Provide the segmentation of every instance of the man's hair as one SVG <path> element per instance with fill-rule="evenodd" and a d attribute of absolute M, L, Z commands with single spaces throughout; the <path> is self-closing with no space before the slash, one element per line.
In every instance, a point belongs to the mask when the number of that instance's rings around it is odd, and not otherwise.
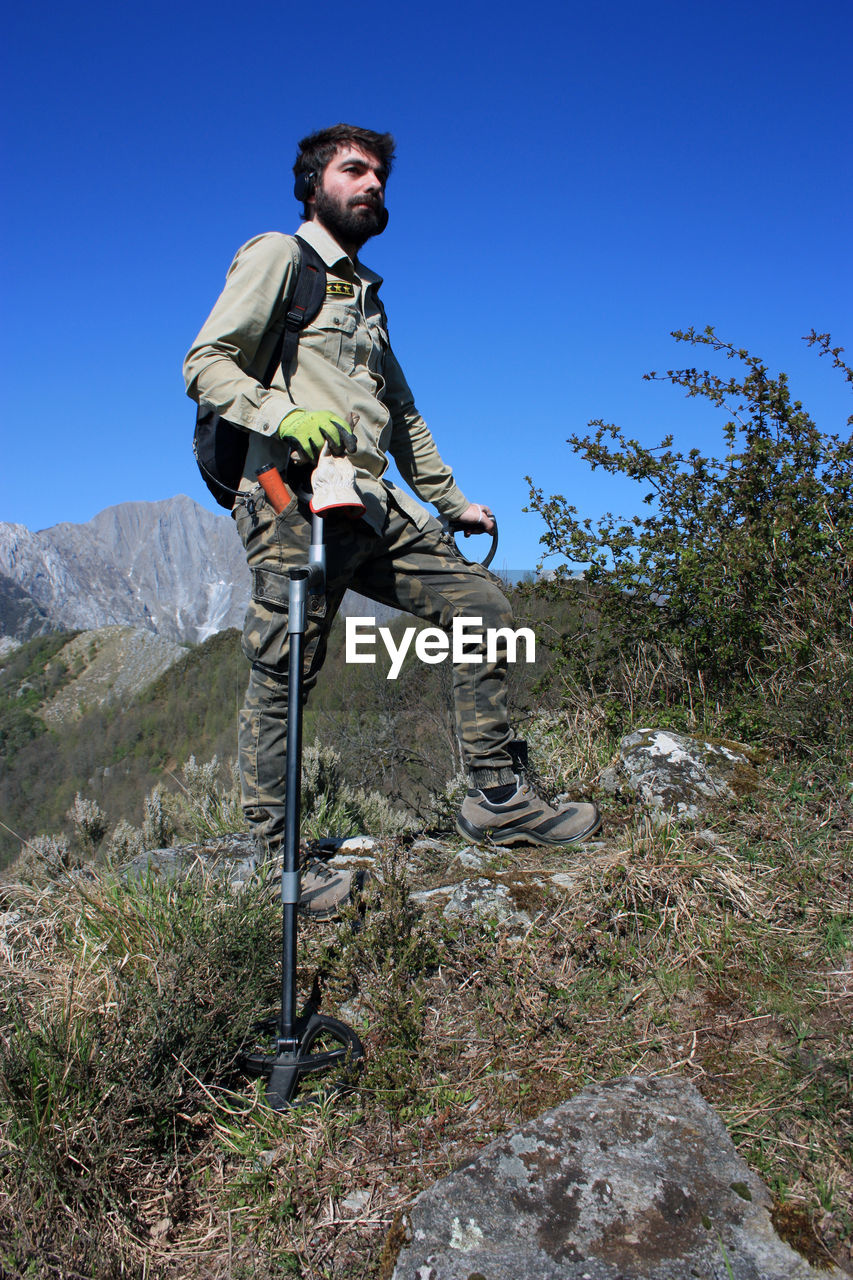
<path fill-rule="evenodd" d="M 294 176 L 313 173 L 319 181 L 326 167 L 340 148 L 350 145 L 355 146 L 377 157 L 381 162 L 386 180 L 390 174 L 394 158 L 395 141 L 391 133 L 381 133 L 342 123 L 335 125 L 308 135 L 300 141 L 298 154 L 293 167 Z M 308 217 L 307 205 L 304 210 L 304 216 Z"/>

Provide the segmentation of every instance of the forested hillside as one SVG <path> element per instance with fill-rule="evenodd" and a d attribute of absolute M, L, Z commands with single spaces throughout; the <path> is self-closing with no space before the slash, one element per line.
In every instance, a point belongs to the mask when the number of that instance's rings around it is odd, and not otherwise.
<path fill-rule="evenodd" d="M 0 673 L 0 868 L 18 854 L 22 840 L 67 826 L 66 814 L 77 793 L 98 802 L 111 826 L 122 820 L 139 824 L 145 796 L 155 785 L 176 786 L 173 776 L 190 756 L 206 762 L 216 755 L 224 770 L 236 754 L 236 722 L 248 674 L 238 632 L 231 628 L 192 648 L 141 694 L 129 701 L 81 709 L 79 717 L 56 727 L 45 722 L 44 709 L 75 676 L 61 656 L 74 633 L 56 633 L 33 640 L 6 657 Z M 346 778 L 355 785 L 377 789 L 417 811 L 425 808 L 460 766 L 451 706 L 451 675 L 448 663 L 428 667 L 409 656 L 398 679 L 387 680 L 388 658 L 381 641 L 376 643 L 377 664 L 346 664 L 344 621 L 338 618 L 332 632 L 326 665 L 305 712 L 304 736 L 308 743 L 316 736 L 339 752 Z M 547 658 L 540 644 L 536 665 L 518 664 L 510 671 L 516 717 L 522 719 Z M 527 600 L 518 591 L 515 604 L 520 623 L 548 619 L 547 631 L 561 633 L 554 620 L 566 614 L 566 605 Z M 392 624 L 396 633 L 413 621 L 407 616 Z"/>
<path fill-rule="evenodd" d="M 144 796 L 158 780 L 192 754 L 204 759 L 216 753 L 232 755 L 236 712 L 247 679 L 237 631 L 228 630 L 187 651 L 186 656 L 127 705 L 112 705 L 86 710 L 75 721 L 50 729 L 38 715 L 39 707 L 72 675 L 50 661 L 71 637 L 65 632 L 30 641 L 8 657 L 0 675 L 0 811 L 4 825 L 25 839 L 41 831 L 62 828 L 67 810 L 77 792 L 98 800 L 111 820 L 138 820 Z M 21 842 L 5 828 L 0 833 L 0 857 L 4 866 L 17 854 Z"/>

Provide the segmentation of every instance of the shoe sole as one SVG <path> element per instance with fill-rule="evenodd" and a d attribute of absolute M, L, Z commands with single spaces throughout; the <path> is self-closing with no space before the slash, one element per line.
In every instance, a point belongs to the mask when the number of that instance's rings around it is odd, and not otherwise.
<path fill-rule="evenodd" d="M 299 915 L 304 919 L 319 921 L 331 920 L 339 917 L 342 910 L 346 907 L 352 905 L 352 899 L 348 897 L 345 902 L 338 903 L 333 907 L 322 910 L 317 910 L 297 904 L 297 910 Z"/>
<path fill-rule="evenodd" d="M 560 847 L 581 842 L 597 832 L 602 824 L 601 814 L 596 809 L 596 816 L 588 828 L 574 836 L 558 840 L 549 839 L 520 829 L 479 829 L 460 815 L 456 818 L 456 830 L 465 838 L 484 845 L 494 844 L 506 847 L 524 844 L 538 846 Z"/>

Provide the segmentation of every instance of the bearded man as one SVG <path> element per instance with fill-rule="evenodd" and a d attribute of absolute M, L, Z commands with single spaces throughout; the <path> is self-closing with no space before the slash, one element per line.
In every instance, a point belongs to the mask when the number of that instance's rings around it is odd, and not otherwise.
<path fill-rule="evenodd" d="M 305 635 L 305 690 L 312 689 L 324 658 L 329 631 L 347 587 L 450 631 L 454 617 L 479 618 L 483 633 L 512 626 L 511 610 L 497 579 L 463 557 L 437 518 L 385 476 L 390 456 L 410 489 L 455 525 L 472 532 L 495 530 L 490 507 L 467 500 L 440 454 L 390 346 L 387 321 L 379 295 L 381 278 L 359 262 L 358 251 L 386 226 L 385 193 L 393 159 L 392 135 L 340 124 L 303 138 L 294 166 L 295 191 L 305 218 L 296 235 L 320 256 L 326 271 L 326 297 L 316 317 L 300 333 L 297 351 L 287 370 L 275 365 L 301 259 L 295 238 L 275 232 L 253 238 L 237 252 L 222 292 L 184 362 L 188 394 L 250 434 L 243 475 L 232 511 L 252 570 L 253 589 L 243 633 L 243 648 L 252 668 L 239 724 L 239 757 L 243 806 L 263 857 L 275 857 L 283 844 L 287 697 L 289 568 L 307 564 L 311 513 L 298 495 L 276 513 L 257 480 L 259 472 L 272 464 L 285 476 L 293 453 L 313 464 L 324 446 L 350 454 L 365 514 L 357 521 L 327 517 L 325 601 L 309 601 Z M 592 835 L 601 820 L 593 803 L 550 809 L 516 773 L 506 702 L 506 647 L 487 656 L 467 645 L 468 661 L 454 665 L 455 723 L 472 784 L 456 821 L 464 837 L 483 843 L 562 845 Z M 353 877 L 313 860 L 302 869 L 301 909 L 318 917 L 332 916 L 353 895 Z"/>

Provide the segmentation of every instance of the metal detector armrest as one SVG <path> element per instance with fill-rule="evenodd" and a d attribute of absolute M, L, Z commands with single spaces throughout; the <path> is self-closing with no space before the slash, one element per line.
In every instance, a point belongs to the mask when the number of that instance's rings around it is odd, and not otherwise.
<path fill-rule="evenodd" d="M 463 531 L 466 538 L 472 536 L 476 536 L 480 533 L 485 533 L 485 530 L 473 530 L 457 521 L 444 517 L 440 520 L 445 530 L 452 536 L 459 532 Z M 498 546 L 498 523 L 496 517 L 492 516 L 494 524 L 494 530 L 491 536 L 491 545 L 483 560 L 472 562 L 482 565 L 485 569 L 491 564 Z"/>

